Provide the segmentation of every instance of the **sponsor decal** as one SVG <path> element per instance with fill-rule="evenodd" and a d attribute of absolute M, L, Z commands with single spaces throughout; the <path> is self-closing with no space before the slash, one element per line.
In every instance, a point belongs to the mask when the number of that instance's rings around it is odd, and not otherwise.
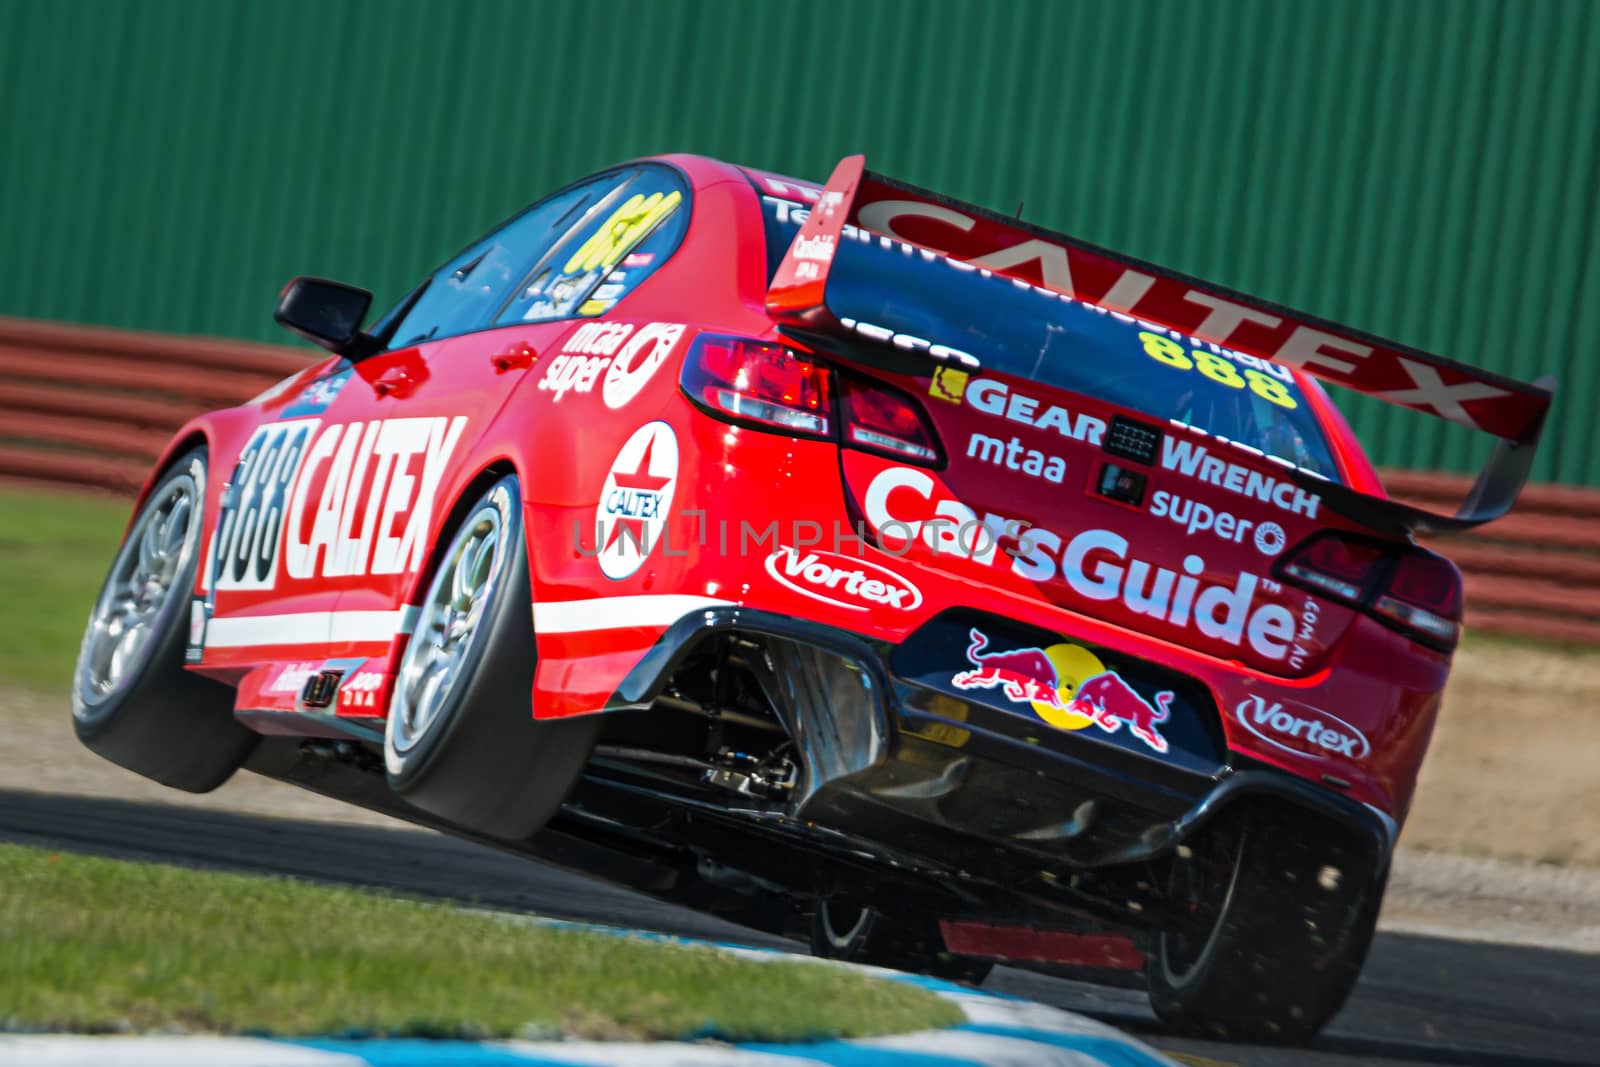
<path fill-rule="evenodd" d="M 967 457 L 975 459 L 1057 484 L 1062 484 L 1066 471 L 1066 465 L 1063 459 L 1023 446 L 1017 437 L 1012 437 L 1009 441 L 974 433 L 969 440 L 966 452 Z"/>
<path fill-rule="evenodd" d="M 1319 510 L 1320 496 L 1307 492 L 1287 479 L 1281 479 L 1211 455 L 1206 446 L 1169 434 L 1164 437 L 1161 461 L 1163 467 L 1242 496 L 1269 503 L 1287 512 L 1315 519 Z"/>
<path fill-rule="evenodd" d="M 1020 577 L 1033 582 L 1060 580 L 1083 602 L 1120 602 L 1126 609 L 1236 647 L 1245 644 L 1264 659 L 1284 660 L 1295 634 L 1295 616 L 1281 604 L 1259 602 L 1258 592 L 1275 587 L 1253 573 L 1241 572 L 1229 584 L 1205 580 L 1206 560 L 1195 554 L 1186 555 L 1179 572 L 1131 555 L 1127 540 L 1111 530 L 1093 528 L 1077 531 L 1070 539 L 1022 520 L 989 513 L 981 517 L 957 499 L 936 495 L 936 481 L 926 471 L 891 466 L 876 474 L 863 497 L 864 514 L 889 551 L 919 539 L 936 553 L 949 553 L 987 565 L 1006 565 Z M 913 518 L 903 507 L 912 496 L 933 505 L 931 517 Z M 1004 553 L 997 552 L 1002 538 L 1017 542 Z"/>
<path fill-rule="evenodd" d="M 628 323 L 593 322 L 583 324 L 566 339 L 561 352 L 546 364 L 544 373 L 537 385 L 538 390 L 554 393 L 553 400 L 559 402 L 568 392 L 589 393 L 603 370 L 607 367 L 618 350 L 633 332 L 634 326 Z"/>
<path fill-rule="evenodd" d="M 278 577 L 283 518 L 290 490 L 296 479 L 306 451 L 320 423 L 315 418 L 271 423 L 257 428 L 244 446 L 233 475 L 223 492 L 218 521 L 209 555 L 208 589 L 272 589 Z"/>
<path fill-rule="evenodd" d="M 797 260 L 827 263 L 833 259 L 835 253 L 834 238 L 830 233 L 813 237 L 797 237 L 791 252 Z"/>
<path fill-rule="evenodd" d="M 322 669 L 322 663 L 318 662 L 292 662 L 281 665 L 278 671 L 263 688 L 264 693 L 299 693 L 304 687 L 307 681 Z"/>
<path fill-rule="evenodd" d="M 840 321 L 843 326 L 871 340 L 905 350 L 925 352 L 930 358 L 947 362 L 962 364 L 974 368 L 979 367 L 979 361 L 968 353 L 912 335 L 897 332 L 889 328 L 841 316 Z"/>
<path fill-rule="evenodd" d="M 662 538 L 679 472 L 679 454 L 674 432 L 668 423 L 654 420 L 635 431 L 613 459 L 596 510 L 596 540 L 600 568 L 607 577 L 618 581 L 634 574 Z"/>
<path fill-rule="evenodd" d="M 1029 704 L 1044 722 L 1061 730 L 1076 731 L 1092 725 L 1107 734 L 1116 733 L 1125 722 L 1131 734 L 1156 752 L 1168 752 L 1169 744 L 1157 727 L 1169 718 L 1173 691 L 1157 692 L 1154 705 L 1143 698 L 1118 673 L 1108 670 L 1092 650 L 1066 643 L 1009 650 L 989 650 L 990 637 L 977 628 L 971 629 L 967 658 L 974 668 L 954 674 L 951 684 L 962 690 L 998 688 L 1009 701 Z"/>
<path fill-rule="evenodd" d="M 943 204 L 922 202 L 891 194 L 892 198 L 858 204 L 856 215 L 863 227 L 899 238 L 902 218 L 921 219 L 916 231 L 920 245 L 945 253 L 968 268 L 992 270 L 1116 312 L 1160 316 L 1197 338 L 1239 347 L 1234 335 L 1251 337 L 1253 350 L 1277 363 L 1299 367 L 1374 395 L 1502 436 L 1517 436 L 1517 404 L 1478 405 L 1474 415 L 1463 404 L 1512 396 L 1505 388 L 1470 379 L 1446 382 L 1434 367 L 1407 357 L 1402 351 L 1336 334 L 1258 307 L 1238 303 L 1190 286 L 1181 278 L 1152 276 L 1130 266 L 1118 273 L 1105 271 L 1102 254 L 1037 238 L 998 245 L 993 227 L 979 226 L 979 220 Z M 1153 331 L 1164 328 L 1138 320 Z"/>
<path fill-rule="evenodd" d="M 1186 536 L 1207 531 L 1221 540 L 1237 544 L 1244 543 L 1247 538 L 1260 553 L 1267 556 L 1275 556 L 1285 547 L 1286 533 L 1278 523 L 1269 521 L 1258 524 L 1252 520 L 1237 517 L 1228 512 L 1216 510 L 1201 502 L 1164 491 L 1157 491 L 1151 498 L 1151 514 L 1159 518 L 1165 518 L 1182 527 Z"/>
<path fill-rule="evenodd" d="M 1014 390 L 1004 383 L 994 379 L 980 378 L 966 386 L 964 397 L 967 404 L 980 412 L 1039 429 L 1049 429 L 1066 438 L 1099 445 L 1107 427 L 1103 420 L 1080 413 L 1076 416 L 1060 405 L 1044 404 L 1038 399 Z"/>
<path fill-rule="evenodd" d="M 629 268 L 641 268 L 650 265 L 655 258 L 654 253 L 640 252 L 627 254 L 622 261 L 622 266 Z"/>
<path fill-rule="evenodd" d="M 1292 373 L 1287 366 L 1276 365 L 1213 345 L 1187 349 L 1171 336 L 1146 330 L 1138 334 L 1145 353 L 1156 362 L 1179 371 L 1197 372 L 1220 385 L 1239 390 L 1248 389 L 1257 396 L 1279 407 L 1292 410 L 1300 406 L 1292 390 Z M 1245 365 L 1242 375 L 1236 364 Z"/>
<path fill-rule="evenodd" d="M 1276 522 L 1268 521 L 1258 525 L 1253 539 L 1256 549 L 1264 555 L 1274 556 L 1282 551 L 1286 543 L 1286 535 L 1282 527 Z"/>
<path fill-rule="evenodd" d="M 637 328 L 631 323 L 593 322 L 582 325 L 565 341 L 561 352 L 547 363 L 537 386 L 539 390 L 552 393 L 557 403 L 569 393 L 589 394 L 604 371 L 603 398 L 609 408 L 622 408 L 640 392 L 671 353 L 686 329 L 685 325 L 672 323 L 652 323 Z"/>
<path fill-rule="evenodd" d="M 1316 628 L 1322 608 L 1319 602 L 1307 596 L 1297 620 L 1293 644 L 1288 654 L 1287 661 L 1292 670 L 1301 670 L 1305 668 L 1310 651 L 1308 646 L 1315 636 Z"/>
<path fill-rule="evenodd" d="M 316 380 L 305 387 L 296 399 L 280 413 L 282 418 L 302 417 L 322 414 L 337 398 L 353 374 L 353 369 L 347 369 L 334 375 Z"/>
<path fill-rule="evenodd" d="M 311 448 L 289 502 L 284 550 L 285 571 L 295 579 L 410 572 L 420 567 L 427 545 L 435 499 L 448 460 L 466 427 L 466 416 L 438 416 L 358 422 L 324 428 Z M 309 501 L 310 484 L 324 462 L 328 471 L 317 503 Z M 309 534 L 301 540 L 306 516 L 313 515 Z"/>
<path fill-rule="evenodd" d="M 1370 754 L 1371 746 L 1361 731 L 1332 714 L 1291 701 L 1268 701 L 1260 695 L 1251 695 L 1237 706 L 1236 715 L 1239 722 L 1263 741 L 1296 755 L 1317 757 L 1335 755 L 1358 761 Z"/>
<path fill-rule="evenodd" d="M 931 397 L 953 403 L 960 404 L 970 377 L 970 372 L 953 367 L 942 366 L 935 369 L 928 392 Z"/>
<path fill-rule="evenodd" d="M 597 270 L 609 270 L 617 265 L 631 246 L 641 240 L 662 220 L 671 214 L 681 202 L 682 194 L 675 190 L 669 193 L 635 194 L 616 209 L 569 259 L 563 269 L 563 274 L 570 275 Z"/>
<path fill-rule="evenodd" d="M 297 420 L 258 427 L 246 444 L 224 498 L 211 553 L 215 589 L 273 589 L 281 569 L 294 579 L 411 572 L 419 567 L 427 544 L 435 499 L 447 462 L 468 422 L 463 415 L 370 420 L 320 427 L 317 420 Z M 325 475 L 316 499 L 310 491 L 319 474 Z"/>
<path fill-rule="evenodd" d="M 607 407 L 613 409 L 623 408 L 636 397 L 666 360 L 684 334 L 686 326 L 675 323 L 649 323 L 635 332 L 607 368 L 602 389 L 602 397 Z"/>
<path fill-rule="evenodd" d="M 1052 297 L 1077 302 L 1158 334 L 1180 326 L 1194 342 L 1226 353 L 1231 361 L 1248 367 L 1237 348 L 1249 347 L 1259 354 L 1254 370 L 1271 377 L 1240 379 L 1239 387 L 1259 388 L 1263 398 L 1288 408 L 1269 381 L 1280 376 L 1271 366 L 1296 366 L 1370 394 L 1501 436 L 1516 437 L 1525 429 L 1529 400 L 1501 387 L 1473 379 L 1446 381 L 1437 368 L 1384 345 L 1376 346 L 1193 288 L 1180 278 L 1151 276 L 1132 266 L 1108 273 L 1103 254 L 1034 237 L 996 246 L 995 228 L 949 206 L 896 197 L 857 204 L 856 216 L 862 226 L 844 225 L 843 238 L 897 247 L 908 254 L 943 260 L 953 269 L 1003 275 Z M 798 201 L 813 202 L 819 195 L 794 183 L 767 180 L 763 202 L 781 222 L 803 224 L 810 212 Z M 896 221 L 907 216 L 924 220 L 916 226 L 916 245 L 902 236 Z M 1233 386 L 1228 371 L 1209 363 L 1212 374 Z M 1163 325 L 1139 315 L 1166 319 Z"/>
<path fill-rule="evenodd" d="M 798 593 L 827 604 L 852 610 L 866 611 L 872 608 L 914 609 L 922 604 L 922 595 L 915 585 L 888 568 L 859 558 L 828 551 L 808 550 L 803 555 L 799 549 L 780 545 L 766 560 L 766 569 L 777 581 Z"/>
<path fill-rule="evenodd" d="M 351 707 L 371 709 L 375 707 L 379 692 L 383 689 L 386 679 L 382 672 L 362 670 L 354 674 L 340 687 L 338 700 L 341 707 Z"/>

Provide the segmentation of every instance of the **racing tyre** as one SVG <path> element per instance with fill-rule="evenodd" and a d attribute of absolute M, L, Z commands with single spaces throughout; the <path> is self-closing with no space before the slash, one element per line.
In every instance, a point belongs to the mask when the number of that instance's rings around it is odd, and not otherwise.
<path fill-rule="evenodd" d="M 1208 1037 L 1269 1043 L 1299 1043 L 1311 1039 L 1342 1006 L 1359 973 L 1374 932 L 1384 881 L 1374 877 L 1372 850 L 1333 824 L 1297 813 L 1256 809 L 1226 819 L 1174 860 L 1168 889 L 1176 905 L 1189 913 L 1181 927 L 1159 933 L 1147 970 L 1151 1003 L 1160 1020 L 1175 1031 Z"/>
<path fill-rule="evenodd" d="M 917 915 L 892 917 L 873 907 L 839 897 L 823 897 L 817 901 L 811 927 L 811 949 L 814 956 L 886 967 L 974 985 L 980 985 L 995 966 L 992 961 L 951 954 L 945 949 L 936 918 Z"/>
<path fill-rule="evenodd" d="M 108 760 L 169 786 L 198 793 L 216 789 L 242 765 L 259 738 L 233 718 L 233 690 L 184 669 L 187 619 L 199 561 L 208 454 L 199 447 L 183 455 L 164 472 L 133 519 L 90 616 L 73 677 L 72 704 L 74 730 L 87 747 Z"/>
<path fill-rule="evenodd" d="M 536 654 L 532 621 L 529 570 L 518 481 L 507 475 L 469 506 L 439 559 L 401 662 L 386 723 L 384 752 L 388 783 L 407 803 L 472 832 L 507 840 L 523 840 L 538 830 L 555 813 L 590 754 L 599 725 L 598 715 L 549 721 L 533 720 L 531 698 Z"/>

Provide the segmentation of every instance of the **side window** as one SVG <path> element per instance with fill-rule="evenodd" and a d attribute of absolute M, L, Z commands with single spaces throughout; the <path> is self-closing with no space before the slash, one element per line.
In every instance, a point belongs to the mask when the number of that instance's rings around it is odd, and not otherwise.
<path fill-rule="evenodd" d="M 686 189 L 676 173 L 666 167 L 644 167 L 634 180 L 570 232 L 537 265 L 497 319 L 498 324 L 595 316 L 611 309 L 674 253 L 684 234 L 690 215 Z"/>
<path fill-rule="evenodd" d="M 419 298 L 404 314 L 392 336 L 391 350 L 465 332 L 484 326 L 534 264 L 549 252 L 550 248 L 624 180 L 625 174 L 613 173 L 580 184 L 532 206 L 492 233 L 457 255 L 432 275 Z"/>

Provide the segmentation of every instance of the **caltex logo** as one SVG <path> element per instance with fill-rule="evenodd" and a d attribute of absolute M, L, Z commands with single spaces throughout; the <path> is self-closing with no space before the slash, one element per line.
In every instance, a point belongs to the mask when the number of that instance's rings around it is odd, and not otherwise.
<path fill-rule="evenodd" d="M 623 446 L 612 463 L 598 503 L 596 518 L 596 542 L 601 570 L 610 579 L 624 579 L 636 572 L 661 540 L 673 498 L 678 472 L 678 447 L 672 428 L 661 420 L 642 425 Z"/>

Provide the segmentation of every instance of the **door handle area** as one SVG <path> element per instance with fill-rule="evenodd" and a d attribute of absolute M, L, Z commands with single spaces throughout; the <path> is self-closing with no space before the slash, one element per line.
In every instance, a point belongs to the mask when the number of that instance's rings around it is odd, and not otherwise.
<path fill-rule="evenodd" d="M 525 342 L 520 342 L 491 357 L 491 363 L 497 373 L 529 368 L 537 359 L 539 354 L 534 347 Z"/>
<path fill-rule="evenodd" d="M 402 398 L 411 393 L 416 386 L 417 380 L 411 375 L 403 371 L 395 370 L 386 373 L 373 382 L 372 388 L 378 397 L 392 396 L 398 398 Z"/>

